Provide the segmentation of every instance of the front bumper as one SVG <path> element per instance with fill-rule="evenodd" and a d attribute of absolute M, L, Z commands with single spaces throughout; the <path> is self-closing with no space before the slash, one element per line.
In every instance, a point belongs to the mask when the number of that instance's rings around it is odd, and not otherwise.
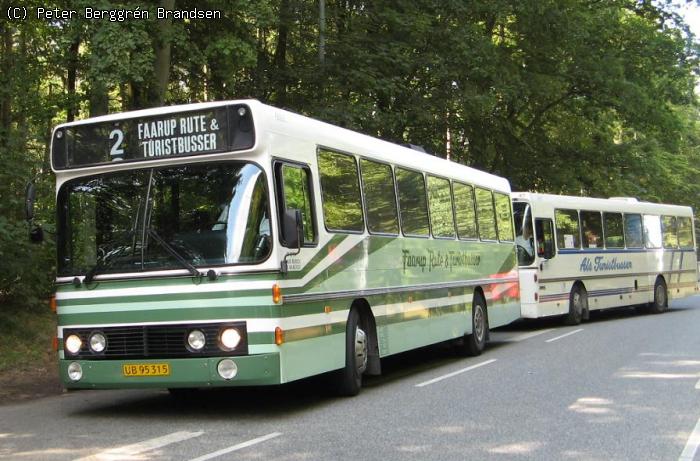
<path fill-rule="evenodd" d="M 266 385 L 280 384 L 281 380 L 279 354 L 273 353 L 252 355 L 228 357 L 234 361 L 238 368 L 238 373 L 232 380 L 226 380 L 220 377 L 217 371 L 217 364 L 226 357 L 174 359 L 128 360 L 59 360 L 60 377 L 66 389 L 108 389 L 131 388 L 179 388 Z M 150 363 L 169 364 L 171 373 L 167 376 L 127 377 L 123 375 L 122 366 L 130 364 L 151 364 Z M 67 372 L 68 366 L 74 362 L 80 363 L 84 376 L 78 381 L 70 380 Z"/>

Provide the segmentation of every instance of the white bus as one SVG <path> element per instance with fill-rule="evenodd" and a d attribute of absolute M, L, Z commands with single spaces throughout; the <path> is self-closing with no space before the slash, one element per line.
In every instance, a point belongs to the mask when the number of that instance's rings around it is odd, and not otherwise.
<path fill-rule="evenodd" d="M 669 299 L 684 297 L 698 292 L 698 278 L 692 208 L 688 207 L 642 202 L 632 198 L 603 199 L 516 192 L 512 194 L 519 266 L 522 317 L 529 318 L 564 315 L 567 324 L 577 324 L 586 319 L 590 311 L 636 304 L 654 314 L 667 310 Z"/>
<path fill-rule="evenodd" d="M 519 318 L 518 283 L 509 183 L 506 179 L 251 100 L 166 107 L 112 115 L 60 125 L 54 130 L 51 155 L 57 183 L 58 273 L 56 292 L 61 379 L 66 388 L 110 388 L 143 387 L 184 388 L 278 384 L 334 370 L 340 393 L 357 394 L 364 374 L 379 374 L 381 357 L 442 341 L 454 340 L 465 353 L 480 354 L 491 329 Z"/>

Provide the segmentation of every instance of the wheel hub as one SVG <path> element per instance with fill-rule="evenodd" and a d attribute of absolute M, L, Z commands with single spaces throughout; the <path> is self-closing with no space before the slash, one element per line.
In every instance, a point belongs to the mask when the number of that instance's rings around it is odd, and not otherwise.
<path fill-rule="evenodd" d="M 368 355 L 367 339 L 366 334 L 362 329 L 358 327 L 355 334 L 355 365 L 357 370 L 359 374 L 363 373 L 367 367 Z"/>
<path fill-rule="evenodd" d="M 474 333 L 479 343 L 483 340 L 485 331 L 485 324 L 483 310 L 480 305 L 475 306 L 474 319 Z"/>

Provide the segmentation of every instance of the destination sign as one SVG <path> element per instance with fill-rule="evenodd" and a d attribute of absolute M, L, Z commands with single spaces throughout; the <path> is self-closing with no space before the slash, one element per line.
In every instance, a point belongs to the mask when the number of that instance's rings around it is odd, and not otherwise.
<path fill-rule="evenodd" d="M 183 112 L 140 118 L 128 118 L 106 122 L 88 123 L 63 128 L 55 131 L 52 148 L 52 159 L 54 168 L 59 169 L 98 165 L 115 162 L 152 160 L 178 156 L 198 155 L 237 150 L 248 149 L 254 146 L 254 131 L 250 109 L 243 105 L 232 105 L 203 110 Z"/>

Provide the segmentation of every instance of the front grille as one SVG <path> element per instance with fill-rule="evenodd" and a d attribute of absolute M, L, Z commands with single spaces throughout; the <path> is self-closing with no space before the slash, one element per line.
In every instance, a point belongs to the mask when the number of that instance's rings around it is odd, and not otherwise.
<path fill-rule="evenodd" d="M 149 359 L 172 358 L 217 357 L 223 356 L 244 355 L 248 354 L 248 348 L 246 326 L 244 322 L 234 322 L 222 324 L 188 324 L 166 325 L 130 326 L 117 327 L 65 329 L 62 334 L 64 339 L 73 334 L 77 335 L 81 338 L 82 346 L 78 354 L 70 354 L 66 349 L 65 354 L 66 358 L 89 359 Z M 220 348 L 218 339 L 220 331 L 227 327 L 235 327 L 241 335 L 241 341 L 234 351 L 225 351 Z M 206 342 L 205 347 L 200 351 L 193 351 L 188 348 L 187 341 L 187 336 L 192 329 L 199 329 L 205 334 Z M 89 337 L 96 332 L 101 332 L 106 338 L 108 347 L 101 353 L 93 353 L 89 347 Z"/>

